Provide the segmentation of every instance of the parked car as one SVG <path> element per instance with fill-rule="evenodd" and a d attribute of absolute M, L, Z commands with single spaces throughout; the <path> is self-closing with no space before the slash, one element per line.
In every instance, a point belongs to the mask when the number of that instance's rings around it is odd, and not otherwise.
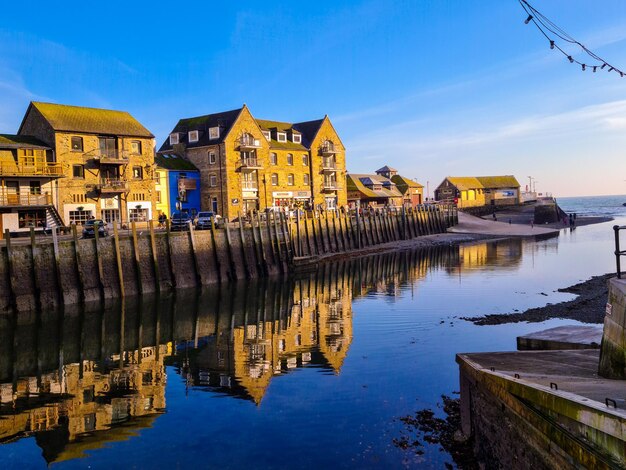
<path fill-rule="evenodd" d="M 193 224 L 194 219 L 193 214 L 187 211 L 175 211 L 172 215 L 170 221 L 170 226 L 172 231 L 181 231 L 188 230 L 190 221 Z"/>
<path fill-rule="evenodd" d="M 196 220 L 195 227 L 198 230 L 211 229 L 211 220 L 213 220 L 216 225 L 221 217 L 213 212 L 209 211 L 202 211 L 204 212 L 199 212 Z"/>
<path fill-rule="evenodd" d="M 104 221 L 100 219 L 90 219 L 85 222 L 82 233 L 82 238 L 94 238 L 96 229 L 97 227 L 99 237 L 104 237 L 108 236 L 108 230 L 106 225 Z"/>

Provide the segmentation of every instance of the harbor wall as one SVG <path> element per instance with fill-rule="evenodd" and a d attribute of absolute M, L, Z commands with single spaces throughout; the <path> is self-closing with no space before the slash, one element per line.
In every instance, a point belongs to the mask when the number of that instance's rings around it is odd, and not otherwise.
<path fill-rule="evenodd" d="M 224 224 L 206 231 L 190 230 L 179 232 L 154 229 L 152 223 L 140 230 L 133 224 L 129 233 L 119 234 L 116 228 L 111 236 L 92 239 L 80 239 L 74 229 L 71 237 L 59 237 L 55 234 L 45 240 L 35 237 L 31 231 L 31 240 L 13 239 L 5 231 L 5 244 L 0 253 L 0 312 L 16 312 L 53 309 L 59 306 L 102 301 L 115 298 L 162 292 L 176 288 L 190 288 L 212 284 L 288 273 L 298 260 L 314 258 L 329 253 L 347 253 L 386 243 L 444 232 L 457 221 L 455 209 L 438 206 L 421 206 L 416 208 L 397 211 L 380 210 L 351 215 L 340 211 L 315 213 L 308 217 L 287 218 L 284 214 L 269 214 L 265 221 L 257 213 L 248 220 Z"/>
<path fill-rule="evenodd" d="M 599 375 L 611 379 L 626 379 L 626 280 L 614 278 L 609 280 L 608 297 L 607 307 L 604 322 L 603 337 L 602 341 L 599 368 Z"/>
<path fill-rule="evenodd" d="M 528 383 L 491 370 L 486 370 L 463 355 L 457 355 L 460 371 L 461 419 L 463 435 L 473 438 L 474 451 L 480 465 L 485 468 L 527 469 L 532 468 L 589 468 L 600 469 L 621 468 L 626 459 L 626 449 L 624 445 L 624 418 L 594 405 L 588 400 L 575 399 L 573 394 L 556 392 L 547 387 Z"/>

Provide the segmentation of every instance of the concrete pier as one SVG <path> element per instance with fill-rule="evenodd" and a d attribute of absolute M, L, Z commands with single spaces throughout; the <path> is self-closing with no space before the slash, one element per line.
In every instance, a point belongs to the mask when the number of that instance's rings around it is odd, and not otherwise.
<path fill-rule="evenodd" d="M 583 349 L 599 349 L 602 338 L 602 326 L 570 325 L 552 328 L 517 337 L 517 350 L 560 350 Z"/>
<path fill-rule="evenodd" d="M 558 229 L 546 228 L 539 226 L 512 224 L 506 222 L 487 220 L 459 211 L 458 216 L 458 224 L 448 229 L 448 232 L 457 233 L 466 233 L 508 237 L 547 237 L 556 236 L 560 233 Z"/>
<path fill-rule="evenodd" d="M 609 281 L 608 301 L 606 308 L 603 339 L 599 367 L 599 374 L 608 378 L 626 380 L 626 279 L 620 279 L 614 278 Z M 623 382 L 625 392 L 626 390 L 626 382 Z"/>
<path fill-rule="evenodd" d="M 480 462 L 493 464 L 497 461 L 500 468 L 520 469 L 535 468 L 626 468 L 626 387 L 624 382 L 601 378 L 597 373 L 599 354 L 597 350 L 565 351 L 536 351 L 466 354 L 457 355 L 460 371 L 462 424 L 464 433 L 475 437 L 475 451 Z"/>

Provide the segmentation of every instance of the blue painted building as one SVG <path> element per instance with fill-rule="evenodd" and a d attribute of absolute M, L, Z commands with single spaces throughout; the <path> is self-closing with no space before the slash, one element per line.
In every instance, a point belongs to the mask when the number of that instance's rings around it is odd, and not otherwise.
<path fill-rule="evenodd" d="M 181 210 L 196 213 L 200 211 L 200 172 L 190 161 L 180 156 L 173 154 L 165 153 L 155 155 L 156 171 L 157 210 L 159 213 L 165 213 L 169 219 L 175 210 Z"/>

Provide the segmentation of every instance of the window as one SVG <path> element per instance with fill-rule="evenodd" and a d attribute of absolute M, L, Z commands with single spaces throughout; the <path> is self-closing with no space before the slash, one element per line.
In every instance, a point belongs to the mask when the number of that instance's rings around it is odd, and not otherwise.
<path fill-rule="evenodd" d="M 287 137 L 286 133 L 282 132 L 277 132 L 277 141 L 280 142 L 285 142 L 287 141 Z"/>
<path fill-rule="evenodd" d="M 278 186 L 278 174 L 274 173 L 271 176 L 271 185 L 274 186 Z"/>
<path fill-rule="evenodd" d="M 96 427 L 96 415 L 95 413 L 92 413 L 84 415 L 84 432 L 90 432 L 95 431 Z"/>
<path fill-rule="evenodd" d="M 217 185 L 217 179 L 216 175 L 210 175 L 209 178 L 209 185 L 212 187 L 216 187 Z"/>
<path fill-rule="evenodd" d="M 305 173 L 303 176 L 303 184 L 305 185 L 309 185 L 310 183 L 310 178 L 308 173 Z"/>
<path fill-rule="evenodd" d="M 73 177 L 76 178 L 84 178 L 84 165 L 73 165 Z"/>
<path fill-rule="evenodd" d="M 136 222 L 144 222 L 148 220 L 148 209 L 140 208 L 133 208 L 129 209 L 129 221 L 131 222 L 135 221 Z"/>
<path fill-rule="evenodd" d="M 215 152 L 211 152 L 213 151 L 209 152 L 209 164 L 215 164 L 216 162 L 216 156 Z"/>
<path fill-rule="evenodd" d="M 83 138 L 81 137 L 75 136 L 71 138 L 71 149 L 72 151 L 81 152 L 83 151 Z"/>
<path fill-rule="evenodd" d="M 287 181 L 287 182 L 289 186 L 293 186 L 294 184 L 294 174 L 288 174 Z"/>
<path fill-rule="evenodd" d="M 178 133 L 172 133 L 169 138 L 170 142 L 170 145 L 174 145 L 179 143 L 179 137 Z"/>
<path fill-rule="evenodd" d="M 219 127 L 213 127 L 209 128 L 209 139 L 211 140 L 218 139 L 220 135 L 220 131 Z"/>
<path fill-rule="evenodd" d="M 271 153 L 270 156 L 270 161 L 271 165 L 277 165 L 278 158 L 276 153 Z"/>
<path fill-rule="evenodd" d="M 287 153 L 287 165 L 293 165 L 293 155 L 289 153 L 288 155 Z"/>
<path fill-rule="evenodd" d="M 145 194 L 143 193 L 133 193 L 131 196 L 131 200 L 134 201 L 141 201 L 145 200 Z"/>
<path fill-rule="evenodd" d="M 188 139 L 189 143 L 191 143 L 198 142 L 199 138 L 199 131 L 197 130 L 193 130 L 195 131 L 190 131 L 188 134 Z"/>
<path fill-rule="evenodd" d="M 301 135 L 297 134 L 293 134 L 292 138 L 294 143 L 301 143 Z"/>
<path fill-rule="evenodd" d="M 76 193 L 72 194 L 72 202 L 75 203 L 82 203 L 86 202 L 86 195 L 82 193 Z"/>
<path fill-rule="evenodd" d="M 162 173 L 158 171 L 156 173 L 156 183 L 157 185 L 161 185 L 162 183 Z"/>
<path fill-rule="evenodd" d="M 156 197 L 157 203 L 161 203 L 162 202 L 161 195 L 161 191 L 156 191 Z"/>
<path fill-rule="evenodd" d="M 263 135 L 265 136 L 266 140 L 270 141 L 271 139 L 271 135 L 270 131 L 263 131 Z"/>
<path fill-rule="evenodd" d="M 143 179 L 143 168 L 140 166 L 133 166 L 132 170 L 132 174 L 134 179 Z"/>
<path fill-rule="evenodd" d="M 304 166 L 309 166 L 309 161 L 308 154 L 303 154 L 302 157 L 302 161 Z"/>
<path fill-rule="evenodd" d="M 92 217 L 92 210 L 77 210 L 73 211 L 69 210 L 69 218 L 70 224 L 75 223 L 73 224 L 81 225 L 83 224 Z"/>
<path fill-rule="evenodd" d="M 41 182 L 39 181 L 30 181 L 29 186 L 29 193 L 32 195 L 41 195 Z"/>
<path fill-rule="evenodd" d="M 141 155 L 142 153 L 142 145 L 141 141 L 131 141 L 131 153 L 135 155 Z"/>
<path fill-rule="evenodd" d="M 39 227 L 46 227 L 46 210 L 28 210 L 26 211 L 18 211 L 18 221 L 19 219 L 18 228 Z"/>

